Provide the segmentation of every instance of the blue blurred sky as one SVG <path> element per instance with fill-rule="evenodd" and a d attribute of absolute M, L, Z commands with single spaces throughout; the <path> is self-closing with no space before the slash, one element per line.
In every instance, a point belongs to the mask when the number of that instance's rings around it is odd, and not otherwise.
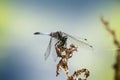
<path fill-rule="evenodd" d="M 114 72 L 112 68 L 112 66 L 115 60 L 115 56 L 114 51 L 111 51 L 112 48 L 115 48 L 112 43 L 112 39 L 108 33 L 104 30 L 103 26 L 100 21 L 100 16 L 103 15 L 111 22 L 112 22 L 113 16 L 117 14 L 116 13 L 115 11 L 119 10 L 120 6 L 119 5 L 120 1 L 118 0 L 105 0 L 107 1 L 102 0 L 98 1 L 94 0 L 58 0 L 30 0 L 32 1 L 24 0 L 17 0 L 15 1 L 11 1 L 5 2 L 6 6 L 7 13 L 9 16 L 8 20 L 8 25 L 6 25 L 4 30 L 5 36 L 5 42 L 3 47 L 0 52 L 2 55 L 1 63 L 2 67 L 0 69 L 0 76 L 1 80 L 55 80 L 65 80 L 65 77 L 63 71 L 61 74 L 58 78 L 55 77 L 55 73 L 56 67 L 57 62 L 53 62 L 52 56 L 50 56 L 46 62 L 44 59 L 44 53 L 47 47 L 49 41 L 49 37 L 45 36 L 34 36 L 33 33 L 37 31 L 46 32 L 50 32 L 60 30 L 70 34 L 78 36 L 83 38 L 87 38 L 90 44 L 91 43 L 94 47 L 94 52 L 90 52 L 86 50 L 81 50 L 78 52 L 79 54 L 74 55 L 72 59 L 70 61 L 70 72 L 72 73 L 74 70 L 79 69 L 85 67 L 89 69 L 91 73 L 89 79 L 90 80 L 112 80 L 114 76 L 113 74 Z M 114 19 L 116 22 L 116 17 Z"/>

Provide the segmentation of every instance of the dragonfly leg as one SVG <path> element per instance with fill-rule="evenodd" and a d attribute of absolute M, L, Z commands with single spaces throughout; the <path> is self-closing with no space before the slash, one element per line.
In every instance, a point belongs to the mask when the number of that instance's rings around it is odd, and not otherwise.
<path fill-rule="evenodd" d="M 59 41 L 55 44 L 55 48 L 57 44 L 58 46 L 58 43 L 61 41 Z"/>

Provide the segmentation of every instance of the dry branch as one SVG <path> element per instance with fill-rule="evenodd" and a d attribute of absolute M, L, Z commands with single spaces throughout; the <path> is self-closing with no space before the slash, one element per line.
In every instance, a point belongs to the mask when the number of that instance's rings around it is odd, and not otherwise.
<path fill-rule="evenodd" d="M 58 45 L 56 45 L 56 49 L 57 55 L 60 59 L 61 57 L 61 59 L 57 65 L 56 74 L 57 77 L 59 75 L 61 70 L 63 70 L 65 72 L 67 79 L 68 80 L 87 80 L 87 79 L 90 74 L 90 72 L 86 69 L 84 68 L 80 70 L 75 71 L 72 75 L 67 74 L 69 73 L 68 62 L 68 58 L 69 60 L 72 56 L 74 51 L 77 51 L 77 47 L 73 44 L 72 45 L 71 43 L 70 48 L 65 47 Z M 83 79 L 79 77 L 82 73 L 84 73 L 85 79 Z M 65 54 L 62 53 L 65 52 Z"/>
<path fill-rule="evenodd" d="M 115 80 L 120 80 L 120 42 L 117 40 L 115 31 L 111 29 L 110 30 L 109 22 L 102 17 L 101 16 L 101 21 L 105 27 L 106 30 L 112 35 L 113 39 L 113 41 L 116 47 L 117 47 L 116 54 L 117 52 L 116 63 L 114 64 L 115 74 L 115 78 L 114 76 Z"/>

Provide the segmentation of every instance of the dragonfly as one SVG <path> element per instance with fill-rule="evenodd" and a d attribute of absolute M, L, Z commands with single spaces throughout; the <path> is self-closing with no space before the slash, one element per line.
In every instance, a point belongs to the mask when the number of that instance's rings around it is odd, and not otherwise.
<path fill-rule="evenodd" d="M 35 32 L 34 35 L 45 35 L 50 36 L 50 40 L 46 51 L 44 54 L 45 60 L 47 60 L 47 59 L 51 53 L 51 50 L 54 45 L 54 50 L 55 48 L 55 47 L 58 43 L 60 46 L 66 47 L 67 45 L 68 40 L 74 43 L 79 46 L 84 47 L 88 49 L 93 49 L 93 46 L 86 42 L 87 40 L 88 39 L 83 39 L 79 38 L 81 39 L 74 37 L 76 36 L 71 35 L 61 31 L 57 31 L 55 32 L 45 33 L 39 32 Z M 53 55 L 54 60 L 56 61 L 57 59 L 57 54 L 58 53 L 52 52 L 56 54 Z"/>

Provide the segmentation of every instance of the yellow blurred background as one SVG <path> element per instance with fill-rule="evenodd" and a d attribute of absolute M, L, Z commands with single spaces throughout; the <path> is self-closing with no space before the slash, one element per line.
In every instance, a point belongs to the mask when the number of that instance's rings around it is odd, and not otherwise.
<path fill-rule="evenodd" d="M 17 80 L 23 73 L 27 76 L 21 78 L 20 80 L 39 80 L 37 79 L 45 80 L 49 79 L 50 80 L 56 79 L 57 80 L 65 79 L 64 73 L 62 73 L 57 79 L 55 75 L 56 65 L 50 57 L 48 61 L 44 61 L 44 58 L 43 58 L 47 45 L 49 41 L 49 37 L 42 37 L 34 36 L 33 33 L 37 31 L 46 32 L 50 32 L 59 30 L 64 31 L 67 33 L 79 36 L 88 39 L 90 43 L 94 46 L 94 52 L 89 52 L 82 50 L 80 50 L 78 55 L 73 55 L 75 56 L 71 59 L 70 66 L 71 72 L 79 68 L 83 68 L 84 67 L 88 68 L 89 71 L 90 69 L 90 76 L 87 80 L 113 80 L 114 76 L 114 72 L 113 65 L 115 62 L 115 58 L 116 56 L 115 51 L 116 47 L 114 46 L 113 41 L 111 36 L 105 29 L 103 25 L 100 20 L 100 16 L 104 16 L 104 18 L 110 22 L 111 29 L 115 30 L 117 35 L 118 40 L 120 40 L 119 33 L 120 35 L 120 4 L 119 0 L 109 1 L 80 1 L 74 0 L 76 1 L 69 0 L 71 1 L 65 1 L 63 0 L 58 2 L 54 0 L 50 1 L 49 0 L 45 1 L 38 1 L 34 0 L 36 1 L 16 1 L 0 2 L 0 57 L 2 62 L 0 64 L 6 66 L 7 63 L 9 63 L 9 66 L 14 67 L 14 65 L 18 64 L 23 65 L 27 65 L 25 66 L 17 69 L 16 65 L 15 67 L 16 69 L 12 71 L 17 73 L 15 74 L 17 75 L 12 75 L 15 77 L 7 77 L 12 80 Z M 5 71 L 11 74 L 11 72 L 7 66 L 3 71 Z M 24 71 L 23 69 L 30 68 L 31 69 L 25 72 Z M 17 72 L 15 72 L 19 69 L 24 72 Z M 12 64 L 12 61 L 16 61 L 17 62 L 13 62 L 15 64 Z M 31 77 L 29 76 L 32 75 Z M 47 77 L 42 77 L 45 76 Z"/>

